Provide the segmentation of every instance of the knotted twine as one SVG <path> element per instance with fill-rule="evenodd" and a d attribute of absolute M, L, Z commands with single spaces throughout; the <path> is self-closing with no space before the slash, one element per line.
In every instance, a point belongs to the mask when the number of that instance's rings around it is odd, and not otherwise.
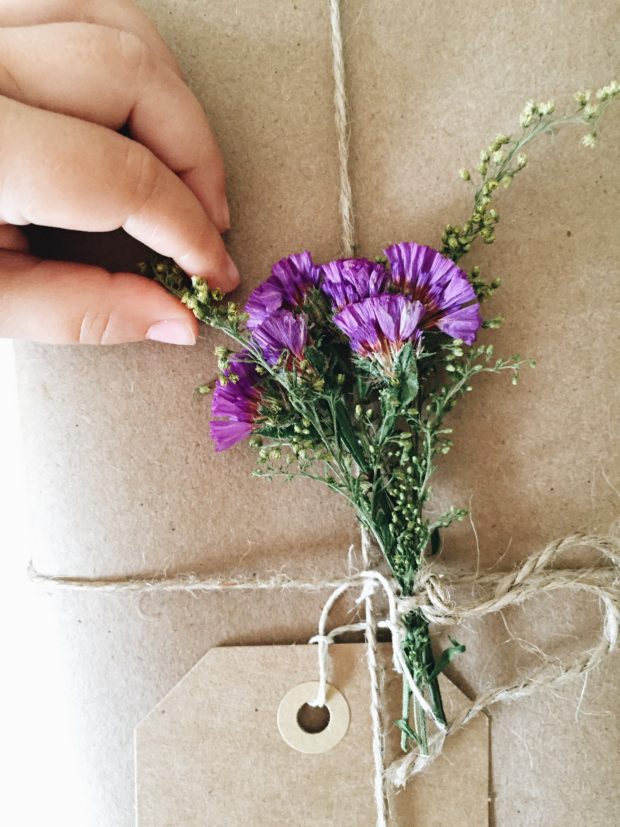
<path fill-rule="evenodd" d="M 310 641 L 318 644 L 319 664 L 319 692 L 314 705 L 324 704 L 329 667 L 329 646 L 345 633 L 365 632 L 371 692 L 371 710 L 375 800 L 378 826 L 387 824 L 385 786 L 402 787 L 411 776 L 420 772 L 439 755 L 447 736 L 461 729 L 476 716 L 496 703 L 528 696 L 543 688 L 555 687 L 596 668 L 617 644 L 620 625 L 620 544 L 616 537 L 577 533 L 553 542 L 531 554 L 510 572 L 456 573 L 430 563 L 418 572 L 412 596 L 402 596 L 396 582 L 374 569 L 367 568 L 338 580 L 294 579 L 280 573 L 264 579 L 240 576 L 231 578 L 205 577 L 192 573 L 151 578 L 147 576 L 90 579 L 40 574 L 30 563 L 29 574 L 32 581 L 42 586 L 66 590 L 112 592 L 184 592 L 193 593 L 252 592 L 279 590 L 293 593 L 332 590 L 320 615 L 317 635 Z M 602 615 L 602 626 L 598 642 L 592 649 L 581 652 L 570 665 L 559 668 L 554 660 L 545 659 L 542 666 L 522 677 L 483 693 L 459 712 L 447 727 L 436 721 L 402 656 L 401 640 L 404 629 L 401 618 L 412 610 L 419 610 L 430 623 L 449 625 L 499 612 L 539 595 L 551 593 L 561 589 L 588 594 L 599 599 Z M 428 756 L 413 751 L 396 760 L 385 770 L 383 762 L 384 730 L 381 723 L 380 674 L 376 651 L 376 628 L 389 630 L 392 638 L 392 662 L 439 730 L 430 740 Z M 361 587 L 357 603 L 364 603 L 364 620 L 328 630 L 330 612 L 339 598 L 350 590 Z M 555 568 L 559 559 L 584 548 L 596 551 L 602 564 L 595 567 Z M 385 616 L 376 621 L 371 600 L 376 589 L 381 591 L 387 606 Z M 365 566 L 370 562 L 368 534 L 362 532 L 362 559 Z M 466 602 L 457 602 L 453 593 L 465 588 L 475 595 Z"/>
<path fill-rule="evenodd" d="M 364 632 L 370 683 L 370 708 L 374 773 L 373 785 L 377 827 L 387 825 L 386 785 L 402 788 L 411 776 L 423 771 L 441 752 L 446 737 L 464 727 L 470 720 L 499 701 L 507 701 L 530 695 L 542 688 L 553 687 L 593 670 L 616 647 L 620 625 L 620 545 L 615 537 L 583 534 L 575 534 L 555 541 L 529 556 L 511 572 L 453 573 L 429 563 L 417 573 L 412 596 L 401 596 L 397 582 L 370 566 L 371 539 L 363 527 L 361 535 L 363 570 L 336 581 L 295 580 L 278 573 L 264 580 L 253 577 L 205 578 L 192 573 L 152 578 L 145 576 L 95 579 L 45 575 L 28 566 L 32 582 L 61 589 L 112 592 L 211 592 L 281 590 L 306 592 L 333 589 L 321 612 L 317 634 L 309 641 L 318 647 L 319 689 L 313 704 L 322 707 L 326 699 L 330 645 L 345 633 Z M 530 598 L 562 588 L 598 596 L 602 614 L 602 626 L 597 646 L 578 655 L 571 665 L 559 668 L 547 657 L 542 666 L 510 683 L 486 691 L 459 712 L 447 726 L 437 719 L 407 665 L 402 650 L 403 616 L 414 610 L 420 611 L 429 623 L 448 625 L 502 611 Z M 390 630 L 393 668 L 399 673 L 426 714 L 435 724 L 437 731 L 431 738 L 427 755 L 414 749 L 384 768 L 384 730 L 381 719 L 380 670 L 377 660 L 377 628 Z M 334 84 L 334 108 L 338 150 L 342 257 L 351 257 L 356 253 L 349 162 L 349 134 L 341 21 L 339 0 L 329 0 Z M 364 606 L 364 620 L 328 630 L 329 614 L 343 593 L 362 586 L 356 603 Z M 583 546 L 597 551 L 605 565 L 585 568 L 551 568 L 558 558 Z M 465 586 L 481 593 L 462 604 L 452 599 L 454 588 Z M 376 620 L 373 598 L 379 590 L 387 607 L 385 616 Z"/>

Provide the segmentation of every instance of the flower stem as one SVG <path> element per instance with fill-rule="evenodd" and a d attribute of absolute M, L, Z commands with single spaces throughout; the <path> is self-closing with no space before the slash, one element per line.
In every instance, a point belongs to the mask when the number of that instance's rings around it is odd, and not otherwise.
<path fill-rule="evenodd" d="M 429 624 L 420 612 L 411 612 L 403 618 L 406 629 L 406 635 L 403 644 L 403 650 L 407 663 L 417 685 L 423 694 L 429 698 L 434 715 L 439 722 L 446 723 L 446 719 L 438 681 L 438 675 L 434 675 L 435 663 L 429 631 Z M 420 753 L 424 755 L 428 755 L 428 730 L 425 712 L 415 697 L 412 697 L 408 687 L 404 681 L 402 719 L 406 723 L 409 719 L 410 703 L 413 707 L 413 718 L 414 730 Z M 406 751 L 408 739 L 401 737 L 401 747 Z"/>
<path fill-rule="evenodd" d="M 426 719 L 426 714 L 419 704 L 415 696 L 413 699 L 414 720 L 415 730 L 418 737 L 419 751 L 421 755 L 428 755 L 428 739 Z"/>
<path fill-rule="evenodd" d="M 409 717 L 411 693 L 410 687 L 404 678 L 402 681 L 402 701 L 401 718 L 405 723 L 409 724 Z M 401 735 L 401 750 L 407 753 L 409 736 L 403 729 Z"/>

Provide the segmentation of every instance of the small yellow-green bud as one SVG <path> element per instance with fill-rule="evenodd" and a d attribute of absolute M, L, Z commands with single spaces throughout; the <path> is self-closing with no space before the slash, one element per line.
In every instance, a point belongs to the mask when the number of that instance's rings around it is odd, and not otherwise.
<path fill-rule="evenodd" d="M 595 148 L 597 141 L 597 137 L 595 132 L 586 134 L 582 137 L 581 142 L 584 146 L 590 148 Z"/>
<path fill-rule="evenodd" d="M 504 320 L 503 317 L 497 317 L 493 319 L 487 320 L 483 323 L 484 328 L 489 329 L 496 329 L 500 328 Z"/>
<path fill-rule="evenodd" d="M 520 124 L 523 128 L 527 128 L 533 122 L 534 116 L 536 112 L 536 103 L 532 100 L 528 100 L 520 116 Z"/>
<path fill-rule="evenodd" d="M 463 168 L 459 170 L 459 175 L 462 180 L 467 181 L 471 180 L 471 175 L 468 169 L 464 168 Z"/>
<path fill-rule="evenodd" d="M 581 108 L 585 107 L 589 100 L 590 100 L 591 92 L 589 89 L 584 91 L 579 91 L 575 93 L 575 98 Z"/>
<path fill-rule="evenodd" d="M 583 114 L 586 120 L 592 120 L 598 112 L 598 106 L 590 104 L 587 104 L 583 110 Z"/>
<path fill-rule="evenodd" d="M 521 169 L 525 167 L 527 163 L 527 157 L 526 155 L 521 153 L 517 157 L 517 169 Z"/>

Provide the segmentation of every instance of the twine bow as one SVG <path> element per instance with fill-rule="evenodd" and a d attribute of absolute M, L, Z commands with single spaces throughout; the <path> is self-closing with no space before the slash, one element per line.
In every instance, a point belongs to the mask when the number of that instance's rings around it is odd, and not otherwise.
<path fill-rule="evenodd" d="M 365 570 L 351 576 L 332 591 L 324 605 L 319 622 L 319 632 L 309 642 L 318 644 L 319 690 L 314 705 L 324 705 L 329 664 L 329 645 L 346 632 L 365 631 L 371 689 L 371 716 L 373 728 L 373 753 L 375 765 L 375 798 L 378 827 L 387 824 L 386 784 L 402 788 L 411 776 L 422 771 L 440 754 L 446 738 L 463 727 L 478 714 L 499 701 L 512 700 L 532 694 L 542 688 L 556 686 L 595 668 L 616 646 L 620 624 L 620 546 L 616 538 L 596 535 L 575 534 L 550 543 L 540 552 L 534 552 L 512 571 L 480 574 L 455 574 L 429 564 L 417 574 L 413 596 L 401 596 L 397 583 L 375 570 Z M 542 666 L 516 681 L 485 692 L 460 711 L 447 726 L 437 719 L 407 665 L 402 653 L 402 617 L 413 610 L 419 610 L 429 622 L 443 625 L 458 624 L 467 619 L 498 612 L 538 595 L 560 589 L 584 592 L 599 597 L 603 618 L 599 641 L 593 649 L 580 653 L 570 665 L 559 668 L 547 657 Z M 381 683 L 376 657 L 376 627 L 391 631 L 393 669 L 400 673 L 423 708 L 438 730 L 430 739 L 428 755 L 414 749 L 385 768 L 383 760 L 383 734 L 378 687 Z M 329 615 L 338 599 L 348 590 L 362 586 L 356 604 L 366 603 L 366 620 L 327 630 Z M 596 550 L 607 565 L 587 568 L 549 568 L 560 557 L 582 547 Z M 377 621 L 372 610 L 368 614 L 368 602 L 378 589 L 387 601 L 385 616 Z M 461 604 L 453 598 L 454 590 L 467 586 L 480 595 Z M 367 532 L 362 531 L 362 547 L 368 544 Z"/>

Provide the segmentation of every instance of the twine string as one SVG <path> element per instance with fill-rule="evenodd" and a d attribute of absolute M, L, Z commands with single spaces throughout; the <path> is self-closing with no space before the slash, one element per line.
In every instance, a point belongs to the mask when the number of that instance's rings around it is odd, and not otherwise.
<path fill-rule="evenodd" d="M 357 603 L 364 602 L 365 624 L 366 656 L 369 675 L 370 695 L 370 709 L 372 732 L 372 747 L 374 771 L 374 781 L 373 785 L 376 815 L 376 827 L 384 827 L 387 823 L 387 805 L 384 784 L 384 735 L 381 718 L 380 689 L 380 676 L 377 658 L 376 620 L 374 610 L 373 597 L 376 586 L 376 580 L 371 578 L 365 578 L 363 588 Z M 362 562 L 365 570 L 370 569 L 370 562 L 371 542 L 368 530 L 362 526 L 361 533 L 361 546 Z"/>
<path fill-rule="evenodd" d="M 355 240 L 351 183 L 349 173 L 349 132 L 342 32 L 339 0 L 330 0 L 330 18 L 333 74 L 334 86 L 334 109 L 338 151 L 339 181 L 340 188 L 339 197 L 341 228 L 341 241 L 342 255 L 347 258 L 353 256 L 355 252 Z"/>
<path fill-rule="evenodd" d="M 292 592 L 320 592 L 331 589 L 319 618 L 318 633 L 309 641 L 318 645 L 319 690 L 313 704 L 323 706 L 326 698 L 330 645 L 345 633 L 364 632 L 366 641 L 366 654 L 370 683 L 370 706 L 374 776 L 373 785 L 377 827 L 387 825 L 386 787 L 402 787 L 412 775 L 420 772 L 440 754 L 446 737 L 464 727 L 470 720 L 499 701 L 509 701 L 564 682 L 595 669 L 616 645 L 620 626 L 619 586 L 620 580 L 620 549 L 616 537 L 576 534 L 558 540 L 531 554 L 511 572 L 454 573 L 429 564 L 418 573 L 412 596 L 401 596 L 397 584 L 371 566 L 371 548 L 368 533 L 362 530 L 362 570 L 336 580 L 293 579 L 279 572 L 267 577 L 207 577 L 194 573 L 149 577 L 145 575 L 96 579 L 41 574 L 30 563 L 29 574 L 32 581 L 45 588 L 108 593 L 184 592 L 188 593 L 285 591 Z M 402 651 L 403 615 L 418 609 L 430 623 L 447 625 L 501 611 L 533 597 L 560 589 L 585 592 L 599 598 L 603 621 L 598 643 L 592 650 L 581 652 L 569 666 L 557 669 L 549 658 L 529 675 L 484 693 L 458 712 L 447 727 L 438 720 L 408 668 Z M 392 663 L 437 729 L 429 741 L 428 755 L 412 750 L 384 769 L 385 730 L 381 720 L 381 672 L 377 657 L 377 627 L 391 632 Z M 356 253 L 351 186 L 349 175 L 349 135 L 340 6 L 338 0 L 329 0 L 334 84 L 334 109 L 337 134 L 342 255 L 349 258 Z M 354 586 L 361 589 L 356 604 L 363 604 L 365 619 L 328 630 L 330 614 L 337 601 Z M 607 564 L 599 567 L 559 568 L 551 566 L 559 557 L 584 546 L 595 549 Z M 476 593 L 468 602 L 457 602 L 454 592 L 465 587 Z M 374 603 L 378 592 L 386 606 L 384 616 L 377 620 Z"/>
<path fill-rule="evenodd" d="M 371 569 L 349 577 L 349 586 L 361 585 L 360 600 L 365 596 L 369 583 L 380 584 L 387 600 L 386 617 L 376 625 L 390 630 L 394 667 L 404 678 L 437 730 L 430 740 L 428 754 L 422 754 L 415 749 L 393 762 L 385 771 L 384 780 L 391 787 L 403 787 L 410 777 L 424 770 L 441 752 L 446 738 L 461 729 L 476 716 L 496 703 L 530 695 L 543 688 L 555 687 L 596 668 L 616 646 L 620 627 L 620 548 L 617 538 L 595 535 L 575 534 L 553 542 L 529 556 L 511 572 L 488 573 L 479 577 L 472 574 L 453 575 L 430 564 L 418 573 L 413 596 L 400 596 L 396 582 Z M 543 665 L 521 678 L 483 693 L 459 711 L 447 727 L 436 718 L 406 664 L 401 647 L 402 617 L 414 609 L 420 610 L 430 623 L 456 624 L 515 606 L 534 596 L 560 589 L 586 592 L 599 598 L 603 621 L 598 641 L 593 649 L 579 653 L 570 665 L 559 667 L 551 658 L 545 657 Z M 366 622 L 342 625 L 326 633 L 327 618 L 335 603 L 346 590 L 342 585 L 328 597 L 321 615 L 319 635 L 309 641 L 322 640 L 328 645 L 344 634 L 364 629 L 368 635 Z M 560 557 L 583 547 L 595 549 L 606 563 L 599 568 L 552 569 L 547 568 Z M 460 605 L 453 599 L 453 592 L 466 585 L 484 593 Z M 328 648 L 325 644 L 318 652 L 320 674 L 326 677 L 328 672 Z M 380 697 L 373 692 L 371 683 L 371 714 L 380 715 Z M 375 651 L 375 675 L 379 678 Z"/>
<path fill-rule="evenodd" d="M 374 593 L 379 588 L 387 607 L 383 617 L 377 621 L 371 618 L 371 625 L 391 632 L 393 667 L 401 674 L 438 730 L 429 740 L 429 755 L 421 755 L 414 751 L 393 762 L 383 775 L 382 785 L 403 786 L 411 776 L 421 771 L 439 755 L 446 737 L 462 728 L 477 715 L 497 703 L 530 695 L 541 689 L 556 686 L 595 669 L 616 646 L 620 628 L 620 544 L 616 536 L 577 533 L 550 543 L 541 550 L 534 552 L 510 572 L 454 573 L 431 563 L 418 573 L 412 596 L 401 596 L 396 582 L 376 570 L 365 569 L 338 580 L 298 580 L 279 574 L 262 579 L 241 576 L 233 578 L 203 577 L 194 573 L 157 577 L 140 576 L 124 578 L 75 578 L 40 574 L 30 563 L 29 574 L 34 583 L 46 588 L 107 593 L 143 592 L 185 592 L 189 593 L 286 591 L 292 593 L 330 591 L 320 614 L 317 635 L 309 641 L 318 645 L 319 683 L 323 688 L 314 703 L 323 706 L 329 669 L 329 646 L 345 633 L 364 632 L 367 637 L 367 650 L 374 647 L 374 655 L 366 657 L 375 677 L 371 681 L 371 715 L 373 722 L 373 754 L 375 762 L 375 802 L 378 787 L 376 745 L 380 745 L 383 768 L 383 729 L 377 739 L 375 723 L 380 720 L 380 672 L 376 654 L 376 637 L 368 645 L 368 615 L 363 620 L 329 629 L 329 617 L 336 603 L 345 593 L 356 587 L 360 589 L 359 602 L 366 601 L 371 587 Z M 599 598 L 603 620 L 598 642 L 592 649 L 579 653 L 571 664 L 560 668 L 549 658 L 537 669 L 521 678 L 483 693 L 457 714 L 446 728 L 437 720 L 407 668 L 401 649 L 402 617 L 414 609 L 418 609 L 431 624 L 449 625 L 499 612 L 539 595 L 555 592 L 560 589 L 589 594 Z M 554 567 L 560 559 L 584 548 L 596 551 L 604 565 L 574 568 Z M 456 591 L 476 592 L 467 602 L 457 602 Z"/>

